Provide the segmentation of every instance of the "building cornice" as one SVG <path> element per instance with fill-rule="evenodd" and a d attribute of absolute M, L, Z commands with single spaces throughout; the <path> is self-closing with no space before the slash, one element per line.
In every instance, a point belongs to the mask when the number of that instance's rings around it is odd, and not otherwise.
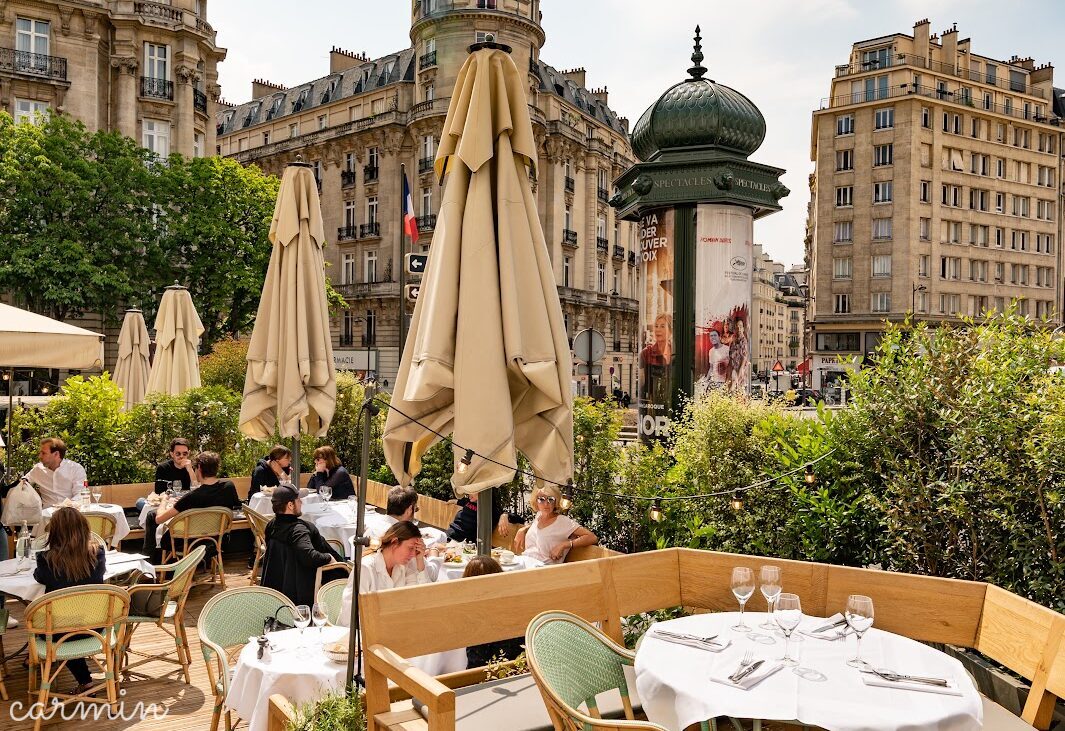
<path fill-rule="evenodd" d="M 530 19 L 507 11 L 470 8 L 472 9 L 450 9 L 435 12 L 418 19 L 411 26 L 410 37 L 414 43 L 424 29 L 438 25 L 443 21 L 465 20 L 470 22 L 471 29 L 473 21 L 486 19 L 499 22 L 502 26 L 510 26 L 525 32 L 531 32 L 536 38 L 538 47 L 542 47 L 546 40 L 546 36 L 541 26 Z"/>

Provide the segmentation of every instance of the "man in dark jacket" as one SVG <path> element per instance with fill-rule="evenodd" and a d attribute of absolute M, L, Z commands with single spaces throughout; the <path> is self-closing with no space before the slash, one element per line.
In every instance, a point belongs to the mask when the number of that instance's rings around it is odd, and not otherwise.
<path fill-rule="evenodd" d="M 321 536 L 317 528 L 311 523 L 301 520 L 301 501 L 296 491 L 286 486 L 278 486 L 272 495 L 272 506 L 275 516 L 266 529 L 266 551 L 263 562 L 261 585 L 281 592 L 297 605 L 312 606 L 315 602 L 314 590 L 317 568 L 344 560 Z M 338 571 L 323 572 L 322 584 L 336 578 L 343 578 L 346 574 L 338 565 Z"/>
<path fill-rule="evenodd" d="M 283 445 L 275 445 L 266 457 L 258 462 L 252 473 L 249 491 L 249 495 L 253 495 L 258 492 L 264 487 L 276 487 L 282 480 L 283 476 L 286 482 L 291 469 L 291 451 Z"/>
<path fill-rule="evenodd" d="M 477 521 L 478 509 L 477 494 L 458 499 L 460 510 L 447 530 L 447 536 L 449 540 L 464 542 L 477 542 Z M 492 502 L 493 524 L 501 536 L 509 536 L 512 532 L 513 527 L 524 524 L 524 518 L 520 514 L 508 513 L 502 509 L 499 490 L 492 489 Z"/>

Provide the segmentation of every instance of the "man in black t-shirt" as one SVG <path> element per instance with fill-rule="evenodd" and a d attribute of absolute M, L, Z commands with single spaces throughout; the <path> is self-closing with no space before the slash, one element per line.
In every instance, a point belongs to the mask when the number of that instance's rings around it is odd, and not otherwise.
<path fill-rule="evenodd" d="M 181 512 L 193 509 L 213 507 L 223 507 L 237 511 L 241 506 L 241 502 L 233 482 L 229 480 L 219 480 L 217 476 L 220 460 L 218 454 L 211 452 L 201 452 L 194 461 L 195 473 L 199 486 L 181 498 L 171 506 L 161 506 L 157 511 L 149 513 L 146 519 L 143 552 L 150 557 L 153 564 L 158 564 L 160 559 L 160 548 L 156 546 L 157 526 L 169 520 Z M 163 537 L 164 547 L 169 545 L 170 535 L 166 533 Z M 213 554 L 213 547 L 208 545 L 208 558 Z"/>
<path fill-rule="evenodd" d="M 159 464 L 156 468 L 153 489 L 155 494 L 162 494 L 171 487 L 174 481 L 180 481 L 182 491 L 189 491 L 194 477 L 192 463 L 190 457 L 190 447 L 187 439 L 178 437 L 171 440 L 169 452 L 171 458 Z M 145 498 L 138 498 L 136 505 L 139 514 L 145 503 Z"/>

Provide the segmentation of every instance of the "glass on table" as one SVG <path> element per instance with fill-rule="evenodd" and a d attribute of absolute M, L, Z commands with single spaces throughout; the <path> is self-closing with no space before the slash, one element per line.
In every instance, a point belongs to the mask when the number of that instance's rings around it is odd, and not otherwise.
<path fill-rule="evenodd" d="M 760 571 L 760 590 L 767 603 L 767 610 L 769 615 L 765 621 L 758 626 L 763 629 L 772 630 L 777 629 L 777 625 L 773 620 L 774 603 L 782 590 L 780 567 L 765 564 Z"/>
<path fill-rule="evenodd" d="M 314 624 L 319 630 L 319 636 L 322 632 L 322 627 L 327 623 L 328 618 L 325 606 L 319 603 L 314 603 L 312 610 L 312 619 Z"/>
<path fill-rule="evenodd" d="M 855 633 L 857 645 L 856 656 L 847 662 L 848 666 L 859 668 L 868 667 L 868 663 L 861 659 L 861 640 L 865 632 L 872 627 L 874 620 L 874 613 L 873 602 L 870 597 L 862 595 L 849 595 L 844 615 L 848 625 Z"/>
<path fill-rule="evenodd" d="M 780 659 L 786 666 L 794 667 L 799 664 L 795 659 L 791 658 L 789 653 L 791 636 L 802 620 L 801 600 L 797 595 L 789 593 L 780 593 L 777 598 L 773 615 L 774 620 L 784 634 L 785 640 L 784 656 Z"/>
<path fill-rule="evenodd" d="M 753 571 L 747 567 L 735 567 L 732 572 L 731 583 L 731 589 L 740 606 L 740 616 L 738 624 L 731 627 L 734 631 L 746 633 L 751 631 L 751 628 L 744 624 L 744 606 L 753 594 L 755 588 Z"/>
<path fill-rule="evenodd" d="M 293 614 L 294 622 L 295 626 L 300 630 L 301 639 L 305 628 L 311 623 L 311 608 L 306 605 L 297 605 Z"/>
<path fill-rule="evenodd" d="M 318 489 L 318 494 L 320 498 L 323 502 L 330 502 L 332 495 L 332 487 L 327 484 L 322 484 Z"/>

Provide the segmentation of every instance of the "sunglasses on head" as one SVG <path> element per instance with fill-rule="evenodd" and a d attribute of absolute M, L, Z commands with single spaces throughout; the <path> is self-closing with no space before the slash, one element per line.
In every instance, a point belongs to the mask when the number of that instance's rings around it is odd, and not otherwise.
<path fill-rule="evenodd" d="M 556 498 L 553 496 L 545 496 L 541 495 L 536 497 L 537 503 L 549 503 L 553 504 L 556 502 Z"/>

